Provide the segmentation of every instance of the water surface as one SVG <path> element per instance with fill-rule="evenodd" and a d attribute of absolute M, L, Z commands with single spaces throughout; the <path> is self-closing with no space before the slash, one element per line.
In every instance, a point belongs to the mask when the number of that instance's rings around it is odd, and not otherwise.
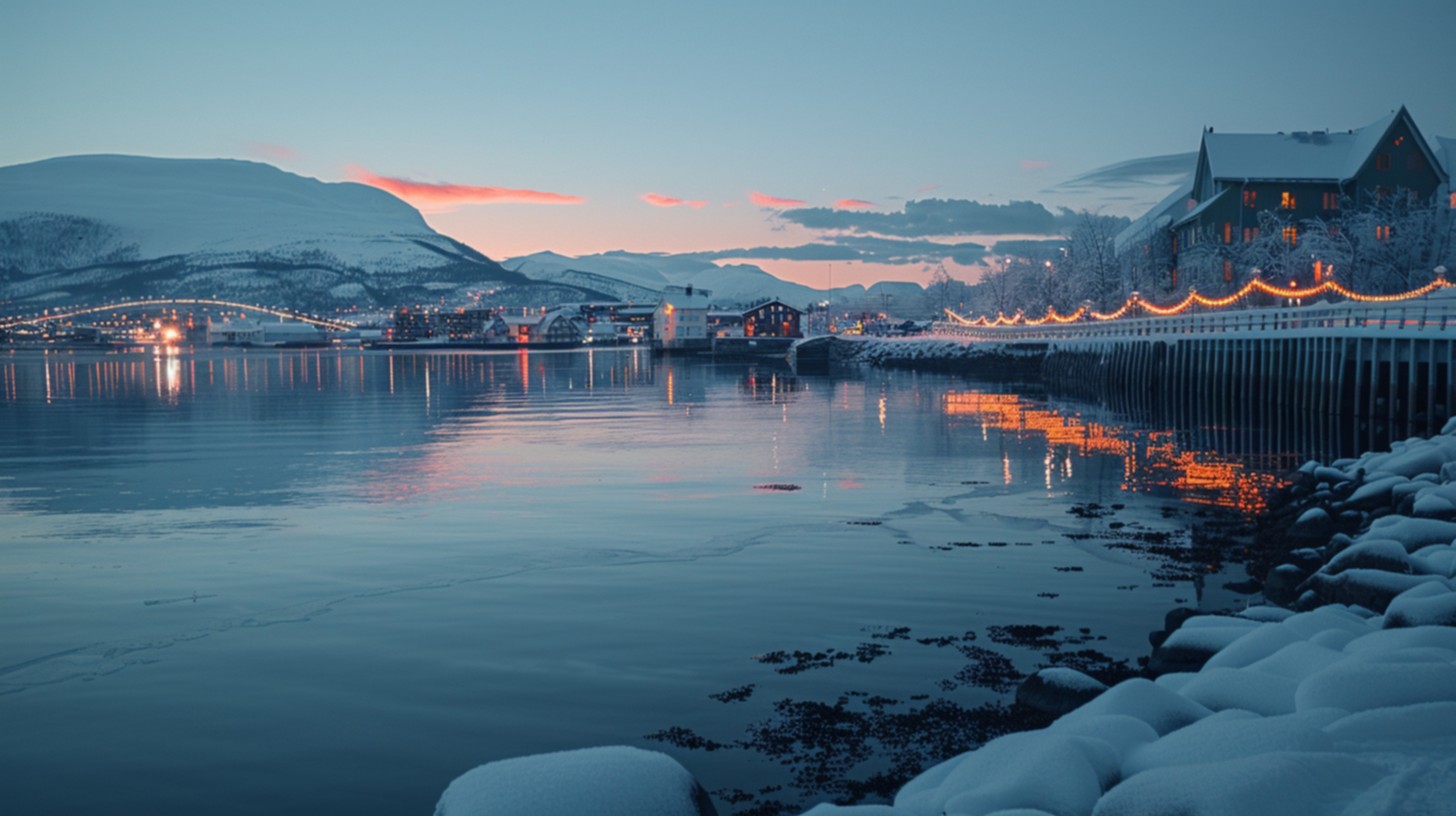
<path fill-rule="evenodd" d="M 962 654 L 886 633 L 931 637 L 1021 622 L 1088 630 L 1109 657 L 1134 659 L 1171 605 L 1238 603 L 1216 583 L 1169 580 L 1143 553 L 1106 546 L 1108 530 L 1184 531 L 1193 512 L 1215 504 L 1256 507 L 1271 470 L 1187 446 L 1180 436 L 1002 388 L 936 375 L 871 370 L 838 379 L 794 375 L 784 368 L 656 359 L 635 350 L 545 353 L 211 352 L 170 355 L 14 352 L 0 357 L 0 760 L 0 799 L 11 813 L 107 811 L 163 814 L 426 813 L 453 776 L 494 758 L 602 744 L 632 744 L 672 752 L 711 789 L 802 802 L 782 766 L 749 750 L 694 751 L 645 738 L 673 725 L 731 744 L 783 699 L 833 700 L 846 692 L 980 704 L 1006 697 L 982 685 L 947 683 L 967 661 Z M 855 651 L 868 642 L 882 651 L 791 675 L 762 658 L 777 651 Z M 1036 665 L 1036 649 L 1003 648 L 1022 667 Z M 709 695 L 752 685 L 747 699 L 713 700 Z M 1092 503 L 1119 510 L 1077 514 L 1067 510 Z"/>

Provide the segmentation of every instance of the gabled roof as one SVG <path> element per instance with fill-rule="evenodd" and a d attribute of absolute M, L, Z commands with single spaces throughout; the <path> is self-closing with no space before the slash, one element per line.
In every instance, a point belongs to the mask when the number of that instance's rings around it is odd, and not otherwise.
<path fill-rule="evenodd" d="M 1113 238 L 1114 252 L 1120 254 L 1133 244 L 1181 219 L 1189 210 L 1189 204 L 1193 195 L 1193 180 L 1190 175 L 1176 189 L 1155 205 L 1141 217 L 1133 221 Z"/>
<path fill-rule="evenodd" d="M 1233 196 L 1237 189 L 1233 187 L 1228 187 L 1200 203 L 1181 217 L 1176 217 L 1173 222 L 1174 227 L 1188 221 L 1194 220 L 1205 211 L 1219 202 Z"/>
<path fill-rule="evenodd" d="M 1269 134 L 1234 134 L 1204 132 L 1201 159 L 1206 158 L 1208 171 L 1215 180 L 1237 180 L 1343 182 L 1357 175 L 1398 120 L 1404 120 L 1422 149 L 1435 160 L 1406 110 L 1403 106 L 1364 127 L 1346 132 L 1309 131 Z"/>

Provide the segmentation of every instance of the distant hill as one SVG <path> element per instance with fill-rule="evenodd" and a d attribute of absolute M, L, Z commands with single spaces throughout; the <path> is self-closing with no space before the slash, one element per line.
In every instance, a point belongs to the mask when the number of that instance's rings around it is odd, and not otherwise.
<path fill-rule="evenodd" d="M 387 192 L 357 183 L 329 183 L 289 173 L 263 163 L 225 159 L 167 159 L 112 155 L 66 157 L 0 168 L 0 300 L 29 305 L 104 301 L 139 296 L 216 297 L 323 311 L 350 305 L 368 307 L 466 298 L 473 292 L 494 290 L 493 302 L 537 303 L 550 299 L 581 299 L 597 295 L 571 286 L 544 285 L 505 268 L 471 248 L 431 229 L 415 209 Z"/>
<path fill-rule="evenodd" d="M 357 183 L 331 183 L 293 174 L 263 163 L 228 159 L 169 159 L 113 155 L 63 157 L 0 168 L 0 305 L 25 308 L 110 301 L 139 297 L 209 297 L 322 312 L 353 306 L 365 309 L 432 302 L 463 303 L 477 296 L 491 305 L 532 307 L 557 303 L 608 300 L 655 302 L 664 285 L 688 285 L 712 291 L 715 304 L 733 308 L 776 297 L 799 308 L 826 299 L 826 292 L 779 279 L 755 265 L 717 265 L 698 256 L 612 252 L 574 258 L 546 251 L 500 263 L 429 227 L 416 209 L 388 192 Z M 847 308 L 914 310 L 922 289 L 912 282 L 836 288 L 832 299 Z"/>
<path fill-rule="evenodd" d="M 646 300 L 667 285 L 691 286 L 711 290 L 714 303 L 724 306 L 745 306 L 770 298 L 778 298 L 798 308 L 826 299 L 826 291 L 782 280 L 756 266 L 743 264 L 722 266 L 690 254 L 675 255 L 616 251 L 573 258 L 548 251 L 503 261 L 506 267 L 539 281 L 570 283 L 604 290 L 611 289 L 623 300 Z M 835 303 L 854 309 L 897 308 L 904 312 L 914 313 L 922 309 L 923 288 L 914 282 L 881 282 L 867 288 L 859 285 L 834 288 Z"/>

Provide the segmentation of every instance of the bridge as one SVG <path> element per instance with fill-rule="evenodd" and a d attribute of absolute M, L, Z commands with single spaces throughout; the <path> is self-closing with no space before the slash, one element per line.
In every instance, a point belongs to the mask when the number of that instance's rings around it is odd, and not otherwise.
<path fill-rule="evenodd" d="M 292 319 L 334 331 L 345 331 L 357 326 L 353 322 L 286 309 L 207 298 L 153 298 L 116 302 L 102 305 L 65 308 L 40 314 L 20 317 L 0 317 L 0 330 L 55 320 L 66 320 L 86 315 L 149 307 L 165 308 L 179 306 L 199 306 L 234 309 L 265 314 L 286 319 Z"/>

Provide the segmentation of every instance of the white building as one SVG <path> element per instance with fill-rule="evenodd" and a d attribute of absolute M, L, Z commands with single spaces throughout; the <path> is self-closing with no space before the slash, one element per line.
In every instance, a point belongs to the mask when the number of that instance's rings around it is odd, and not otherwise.
<path fill-rule="evenodd" d="M 316 346 L 329 344 L 328 337 L 315 325 L 299 322 L 240 320 L 209 322 L 207 328 L 208 345 L 261 346 Z"/>
<path fill-rule="evenodd" d="M 709 346 L 708 319 L 711 291 L 695 288 L 690 285 L 685 287 L 670 286 L 665 288 L 653 315 L 655 342 L 657 346 L 666 349 L 705 348 Z"/>

